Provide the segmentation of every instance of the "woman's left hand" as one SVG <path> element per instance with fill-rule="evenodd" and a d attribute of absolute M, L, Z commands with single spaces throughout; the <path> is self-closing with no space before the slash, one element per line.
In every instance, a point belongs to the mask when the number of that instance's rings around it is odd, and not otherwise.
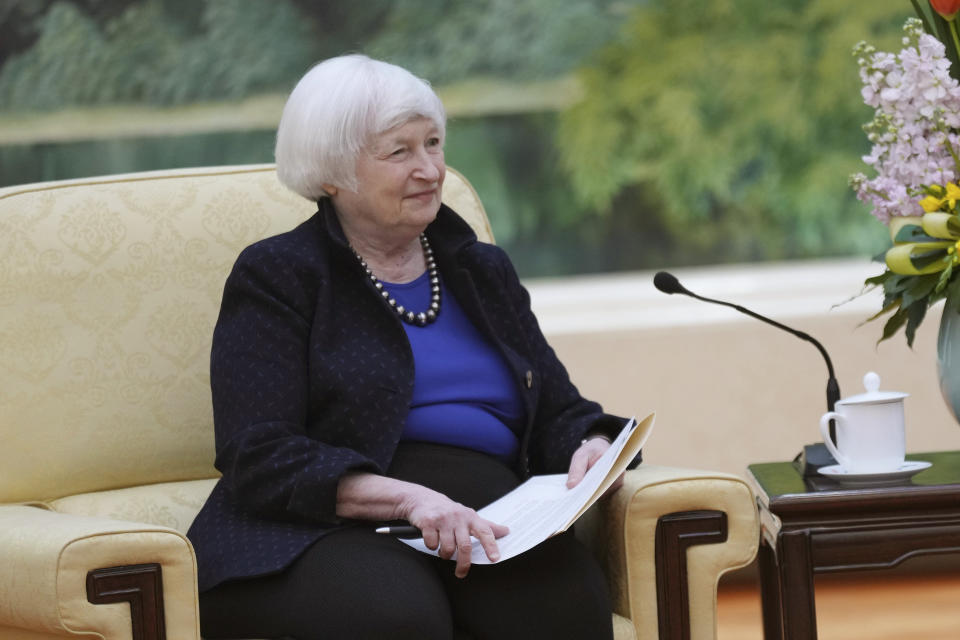
<path fill-rule="evenodd" d="M 587 472 L 607 450 L 611 445 L 603 436 L 586 439 L 574 453 L 571 459 L 566 486 L 572 488 L 579 484 Z M 624 475 L 622 473 L 608 489 L 603 496 L 613 494 L 623 483 Z"/>

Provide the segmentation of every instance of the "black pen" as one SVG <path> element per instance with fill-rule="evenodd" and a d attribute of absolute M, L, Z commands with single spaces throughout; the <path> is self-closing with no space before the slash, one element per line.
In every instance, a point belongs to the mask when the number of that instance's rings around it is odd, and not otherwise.
<path fill-rule="evenodd" d="M 410 539 L 411 538 L 418 538 L 422 537 L 422 532 L 416 527 L 409 525 L 405 525 L 401 526 L 389 526 L 379 527 L 375 529 L 375 533 L 391 535 L 398 538 Z"/>

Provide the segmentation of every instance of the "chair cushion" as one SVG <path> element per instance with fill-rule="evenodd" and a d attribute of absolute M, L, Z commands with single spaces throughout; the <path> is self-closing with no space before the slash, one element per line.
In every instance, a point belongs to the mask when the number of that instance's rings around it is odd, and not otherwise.
<path fill-rule="evenodd" d="M 74 495 L 50 501 L 47 505 L 55 511 L 67 514 L 104 517 L 119 520 L 146 523 L 168 527 L 185 534 L 216 482 L 215 478 L 198 480 L 163 483 Z"/>

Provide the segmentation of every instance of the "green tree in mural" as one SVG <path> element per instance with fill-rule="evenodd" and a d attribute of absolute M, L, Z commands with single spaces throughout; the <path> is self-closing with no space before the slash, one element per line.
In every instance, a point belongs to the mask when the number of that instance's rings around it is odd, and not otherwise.
<path fill-rule="evenodd" d="M 231 0 L 208 0 L 181 13 L 178 0 L 148 0 L 127 4 L 123 10 L 97 17 L 75 3 L 55 2 L 38 18 L 32 47 L 10 56 L 0 71 L 0 107 L 11 109 L 50 109 L 73 105 L 133 102 L 160 104 L 176 104 L 202 100 L 238 98 L 266 90 L 285 90 L 317 58 L 318 48 L 312 35 L 310 22 L 288 0 L 242 3 Z"/>
<path fill-rule="evenodd" d="M 631 189 L 644 191 L 653 202 L 644 215 L 657 217 L 674 242 L 706 253 L 706 261 L 719 254 L 730 260 L 789 257 L 871 251 L 882 245 L 882 233 L 852 196 L 845 182 L 868 145 L 860 126 L 870 115 L 861 102 L 856 65 L 849 52 L 858 40 L 895 44 L 911 7 L 903 0 L 877 0 L 857 3 L 817 0 L 789 4 L 764 0 L 655 0 L 636 10 L 616 42 L 604 48 L 580 74 L 587 98 L 563 114 L 557 140 L 577 198 L 591 208 L 607 212 Z"/>
<path fill-rule="evenodd" d="M 0 48 L 0 107 L 21 110 L 116 102 L 179 104 L 211 99 L 232 99 L 266 91 L 286 91 L 312 62 L 355 50 L 396 62 L 437 83 L 456 82 L 478 74 L 513 79 L 551 78 L 568 72 L 615 33 L 629 3 L 610 0 L 479 0 L 451 2 L 434 0 L 368 0 L 361 3 L 309 0 L 279 0 L 248 2 L 229 0 L 11 0 L 0 8 L 0 34 L 9 34 Z"/>
<path fill-rule="evenodd" d="M 368 41 L 365 50 L 372 55 L 386 58 L 436 82 L 456 82 L 474 74 L 518 79 L 549 78 L 568 72 L 587 56 L 614 36 L 628 8 L 640 1 L 590 0 L 479 0 L 455 2 L 436 0 L 394 0 L 379 30 Z"/>

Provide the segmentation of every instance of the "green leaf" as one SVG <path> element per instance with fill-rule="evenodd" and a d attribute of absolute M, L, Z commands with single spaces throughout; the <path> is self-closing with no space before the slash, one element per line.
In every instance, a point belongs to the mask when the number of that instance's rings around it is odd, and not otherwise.
<path fill-rule="evenodd" d="M 875 320 L 889 312 L 900 306 L 900 301 L 899 299 L 887 305 L 882 309 L 878 312 L 864 321 L 861 325 L 871 321 Z"/>
<path fill-rule="evenodd" d="M 934 33 L 927 16 L 926 12 L 922 10 L 918 1 L 919 0 L 910 0 L 918 17 L 923 24 L 924 29 L 927 33 L 932 34 Z"/>
<path fill-rule="evenodd" d="M 868 278 L 864 282 L 864 286 L 878 286 L 883 285 L 886 280 L 890 278 L 894 273 L 890 271 L 886 271 L 881 274 Z"/>
<path fill-rule="evenodd" d="M 938 249 L 911 256 L 911 262 L 916 269 L 921 270 L 931 265 L 950 257 L 945 249 Z"/>
<path fill-rule="evenodd" d="M 894 239 L 894 242 L 899 243 L 922 241 L 933 241 L 937 240 L 928 236 L 924 232 L 922 226 L 910 224 L 911 225 L 906 225 L 901 228 Z"/>
<path fill-rule="evenodd" d="M 949 282 L 953 272 L 954 262 L 951 260 L 947 265 L 945 269 L 940 273 L 937 284 L 934 290 L 935 293 L 941 293 L 945 288 Z"/>
<path fill-rule="evenodd" d="M 909 287 L 916 276 L 912 276 L 900 274 L 894 274 L 893 276 L 884 281 L 884 289 L 885 295 L 889 296 L 894 295 L 898 296 Z"/>
<path fill-rule="evenodd" d="M 905 307 L 913 307 L 916 303 L 926 305 L 924 300 L 935 288 L 939 280 L 939 274 L 930 274 L 916 277 L 910 285 L 904 292 L 902 298 L 902 305 Z"/>
<path fill-rule="evenodd" d="M 940 242 L 944 239 L 930 236 L 923 232 L 921 227 L 914 227 L 920 230 L 911 235 L 906 235 L 902 233 L 898 233 L 898 238 L 902 235 L 906 236 L 904 240 L 898 240 L 898 242 Z"/>
<path fill-rule="evenodd" d="M 908 315 L 905 332 L 908 345 L 911 349 L 917 329 L 924 319 L 928 306 L 925 301 L 919 301 L 908 308 Z"/>
<path fill-rule="evenodd" d="M 907 309 L 901 306 L 894 315 L 890 317 L 884 326 L 883 332 L 881 337 L 878 341 L 878 343 L 888 339 L 894 335 L 906 322 L 908 316 Z"/>

